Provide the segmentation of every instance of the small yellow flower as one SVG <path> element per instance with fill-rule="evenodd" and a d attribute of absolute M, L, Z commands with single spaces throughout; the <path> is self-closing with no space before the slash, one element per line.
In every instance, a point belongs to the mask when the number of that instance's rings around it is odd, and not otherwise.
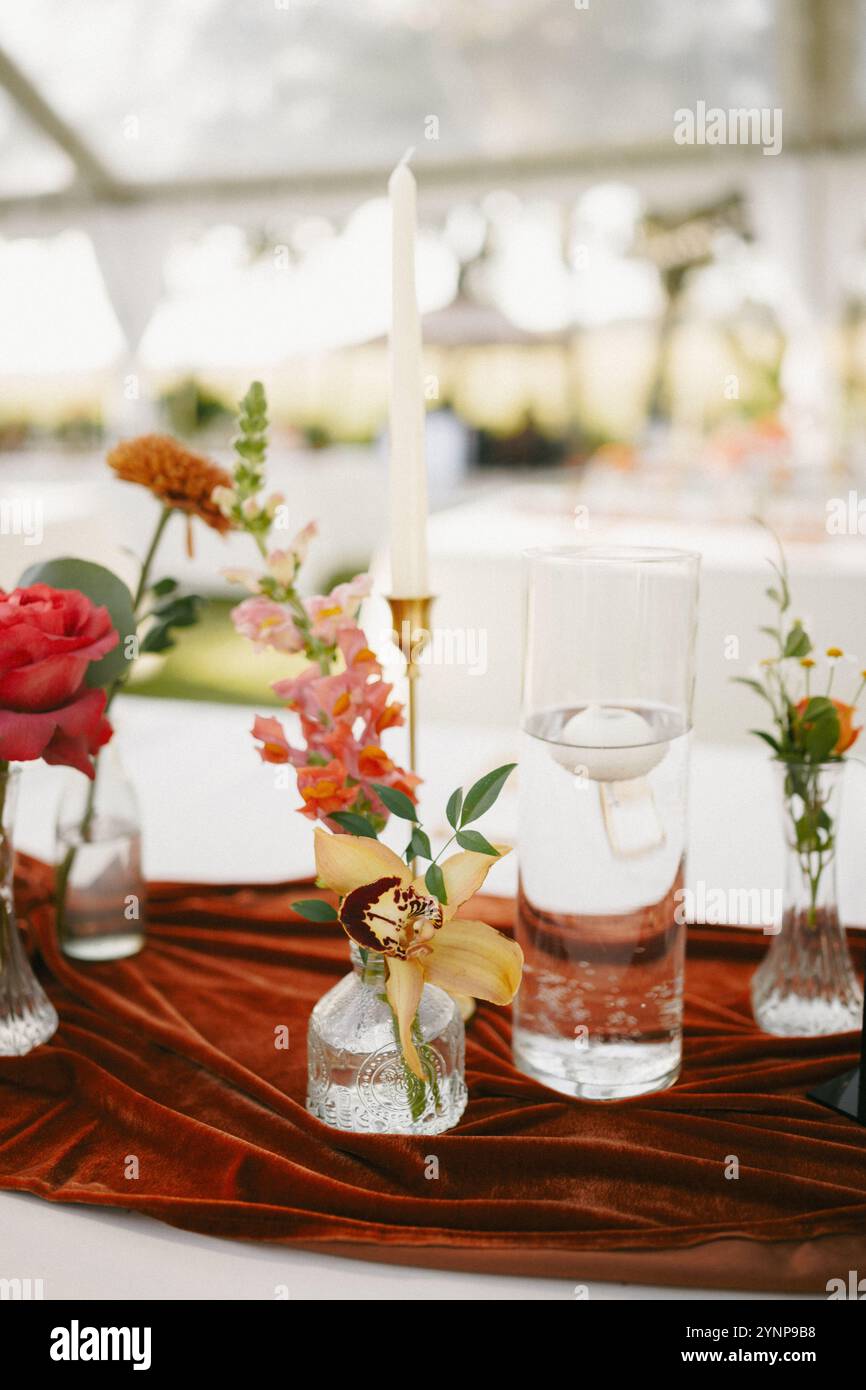
<path fill-rule="evenodd" d="M 842 649 L 835 646 L 827 647 L 826 656 L 831 659 L 836 660 L 842 657 L 844 653 Z"/>
<path fill-rule="evenodd" d="M 809 657 L 805 657 L 800 660 L 801 667 L 808 670 L 813 668 L 816 665 L 815 660 Z"/>

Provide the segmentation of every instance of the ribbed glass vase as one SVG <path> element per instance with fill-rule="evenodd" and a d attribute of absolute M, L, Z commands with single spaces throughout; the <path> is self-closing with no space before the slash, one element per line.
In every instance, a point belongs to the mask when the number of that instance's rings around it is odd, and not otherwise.
<path fill-rule="evenodd" d="M 845 762 L 779 764 L 778 775 L 786 848 L 785 892 L 782 924 L 752 982 L 752 1002 L 756 1021 L 765 1032 L 783 1036 L 816 1036 L 858 1029 L 861 1025 L 863 994 L 855 974 L 837 903 L 837 850 Z"/>
<path fill-rule="evenodd" d="M 0 1056 L 21 1056 L 50 1038 L 58 1027 L 58 1016 L 30 967 L 15 919 L 13 884 L 14 849 L 12 829 L 20 771 L 0 763 Z"/>
<path fill-rule="evenodd" d="M 308 1110 L 327 1124 L 339 1130 L 362 1133 L 437 1134 L 453 1127 L 460 1119 L 468 1099 L 464 1075 L 464 1025 L 453 998 L 437 987 L 426 983 L 416 1016 L 417 1046 L 426 1075 L 424 1084 L 407 1069 L 397 1042 L 395 1018 L 386 997 L 384 958 L 350 944 L 352 972 L 324 995 L 313 1008 L 308 1028 Z"/>

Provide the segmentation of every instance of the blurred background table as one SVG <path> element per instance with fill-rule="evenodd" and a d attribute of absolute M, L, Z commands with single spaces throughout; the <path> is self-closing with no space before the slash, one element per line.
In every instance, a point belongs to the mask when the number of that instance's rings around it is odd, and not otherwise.
<path fill-rule="evenodd" d="M 142 812 L 145 874 L 151 879 L 227 882 L 271 882 L 305 877 L 313 872 L 311 821 L 297 813 L 298 793 L 276 783 L 281 767 L 260 764 L 250 732 L 256 708 L 128 696 L 116 702 L 113 715 L 123 761 L 135 785 Z M 771 766 L 759 745 L 738 747 L 698 740 L 693 743 L 688 883 L 716 886 L 774 887 L 779 885 L 783 860 L 775 786 Z M 425 779 L 421 794 L 421 813 L 433 837 L 448 835 L 443 809 L 459 767 L 466 785 L 492 767 L 515 760 L 519 736 L 516 725 L 445 723 L 424 719 L 421 730 L 420 767 Z M 79 774 L 39 764 L 28 765 L 24 775 L 16 836 L 18 847 L 46 859 L 53 855 L 53 808 L 65 779 Z M 861 816 L 866 804 L 866 781 L 852 768 L 849 788 L 855 808 L 846 820 L 852 840 L 843 844 L 843 908 L 853 924 L 863 920 L 856 908 L 866 899 L 866 865 L 858 851 Z M 484 822 L 487 836 L 514 844 L 517 830 L 517 781 L 515 775 Z M 486 883 L 491 892 L 509 895 L 516 890 L 517 856 L 511 855 L 493 868 Z M 402 849 L 402 830 L 392 824 L 385 836 Z M 402 731 L 395 731 L 388 746 L 397 751 Z"/>

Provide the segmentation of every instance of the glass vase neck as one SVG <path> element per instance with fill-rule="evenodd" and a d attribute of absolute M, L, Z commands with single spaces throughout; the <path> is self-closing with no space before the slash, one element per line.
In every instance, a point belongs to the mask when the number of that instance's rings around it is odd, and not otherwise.
<path fill-rule="evenodd" d="M 778 763 L 778 773 L 783 813 L 784 842 L 786 847 L 785 886 L 786 910 L 795 919 L 802 913 L 814 929 L 819 915 L 837 919 L 837 895 L 836 850 L 845 764 L 841 759 L 822 763 Z"/>
<path fill-rule="evenodd" d="M 385 976 L 385 959 L 381 954 L 361 948 L 356 942 L 350 940 L 350 960 L 354 971 L 365 984 L 378 984 L 384 988 Z"/>
<path fill-rule="evenodd" d="M 9 764 L 0 764 L 0 890 L 5 886 L 10 896 L 12 889 L 12 877 L 14 853 L 12 842 L 12 829 L 20 775 L 20 768 Z"/>

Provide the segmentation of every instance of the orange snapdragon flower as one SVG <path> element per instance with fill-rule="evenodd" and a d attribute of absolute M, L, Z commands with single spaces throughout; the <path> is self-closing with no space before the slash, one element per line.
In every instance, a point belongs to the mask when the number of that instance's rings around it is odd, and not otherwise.
<path fill-rule="evenodd" d="M 356 800 L 357 788 L 345 786 L 346 774 L 343 764 L 335 759 L 325 765 L 310 765 L 298 769 L 297 777 L 298 787 L 304 803 L 300 813 L 312 819 L 318 819 L 346 809 Z"/>

